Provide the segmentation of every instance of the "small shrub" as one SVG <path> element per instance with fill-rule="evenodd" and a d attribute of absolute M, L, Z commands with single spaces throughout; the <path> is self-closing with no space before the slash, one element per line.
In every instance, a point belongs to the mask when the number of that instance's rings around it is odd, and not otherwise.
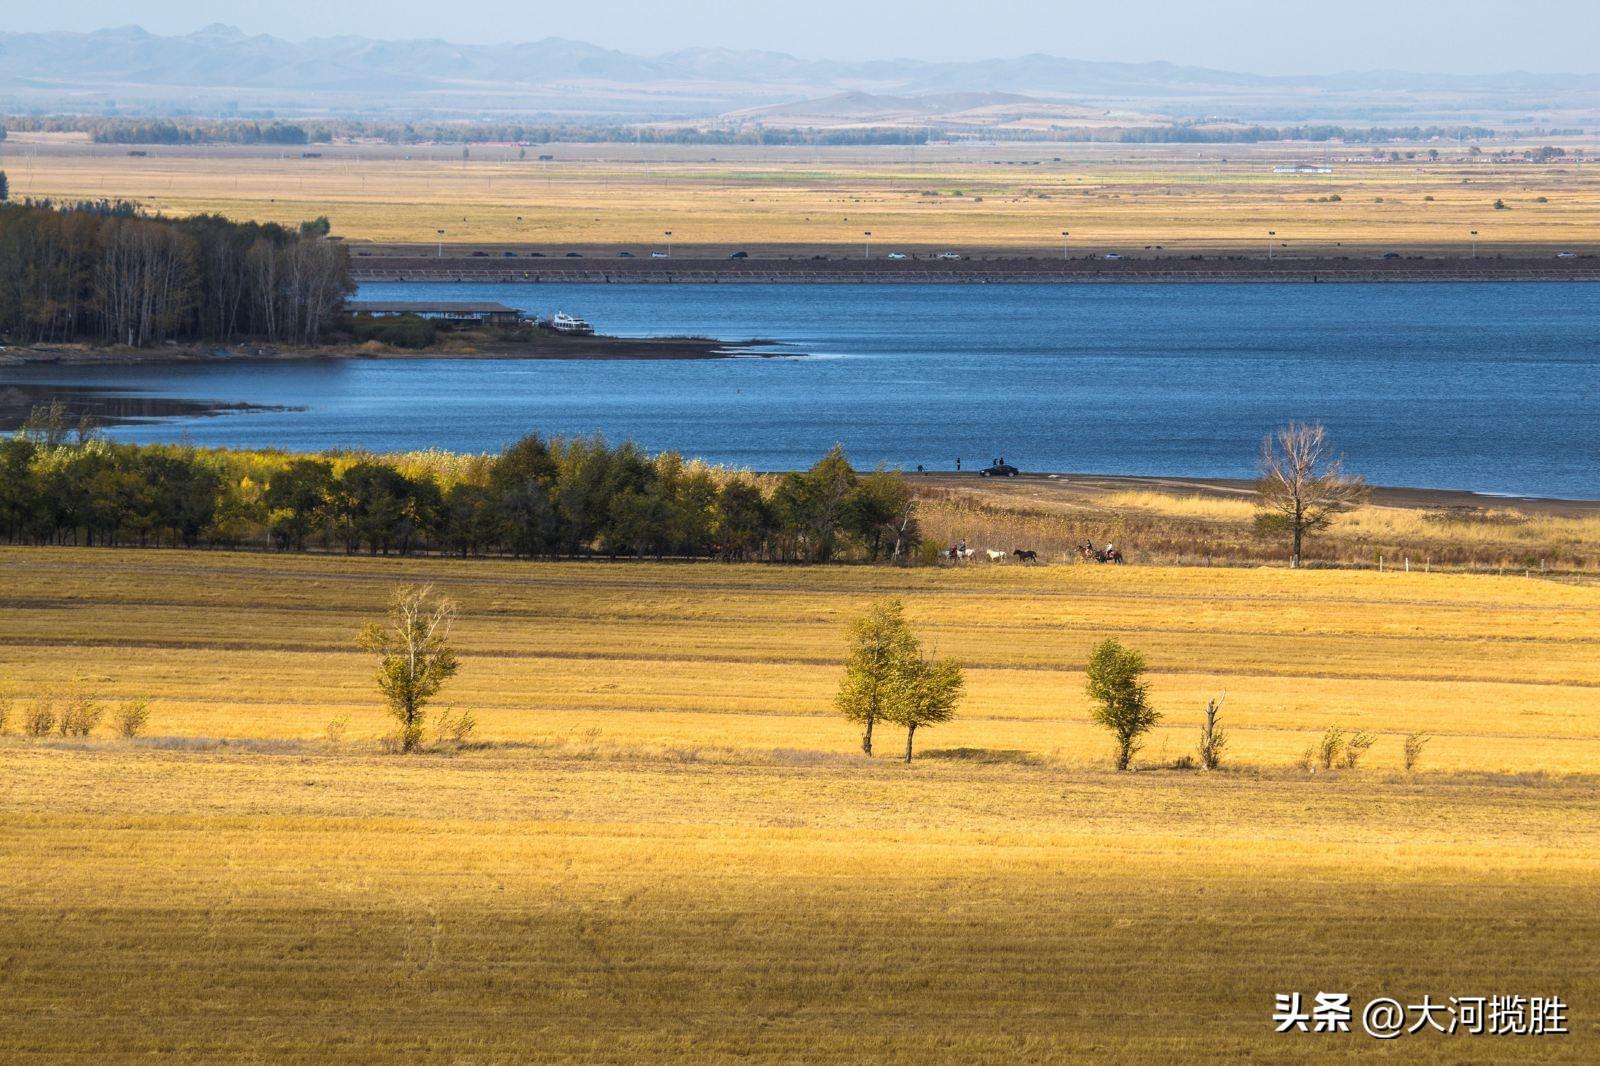
<path fill-rule="evenodd" d="M 1419 731 L 1408 734 L 1404 740 L 1403 755 L 1403 763 L 1405 771 L 1409 773 L 1415 772 L 1419 764 L 1423 749 L 1431 738 L 1428 734 Z"/>
<path fill-rule="evenodd" d="M 90 735 L 99 723 L 105 712 L 105 707 L 92 696 L 80 691 L 75 691 L 68 698 L 57 721 L 57 730 L 62 737 L 85 737 Z"/>
<path fill-rule="evenodd" d="M 1362 756 L 1372 747 L 1376 740 L 1372 734 L 1362 731 L 1358 731 L 1345 742 L 1343 757 L 1341 764 L 1343 769 L 1352 770 L 1357 768 Z"/>
<path fill-rule="evenodd" d="M 352 322 L 353 335 L 358 343 L 373 341 L 398 348 L 419 349 L 430 347 L 437 341 L 438 328 L 432 321 L 413 314 L 406 314 L 397 316 L 376 318 L 368 315 L 359 315 Z"/>
<path fill-rule="evenodd" d="M 1226 692 L 1218 698 L 1208 702 L 1202 727 L 1198 751 L 1200 768 L 1209 771 L 1217 769 L 1220 764 L 1221 754 L 1227 744 L 1228 739 L 1225 731 L 1218 723 L 1221 706 L 1226 697 Z"/>
<path fill-rule="evenodd" d="M 23 728 L 27 736 L 36 738 L 47 736 L 55 730 L 57 719 L 54 702 L 45 696 L 32 701 L 23 716 Z"/>
<path fill-rule="evenodd" d="M 1339 762 L 1344 751 L 1345 741 L 1345 731 L 1339 726 L 1330 726 L 1315 747 L 1314 764 L 1324 770 L 1332 769 Z"/>
<path fill-rule="evenodd" d="M 1199 765 L 1193 756 L 1188 755 L 1184 755 L 1177 758 L 1172 764 L 1172 768 L 1178 770 L 1195 770 Z"/>
<path fill-rule="evenodd" d="M 1315 772 L 1317 760 L 1317 746 L 1313 744 L 1306 747 L 1296 761 L 1294 765 L 1300 769 L 1309 772 Z"/>
<path fill-rule="evenodd" d="M 325 739 L 330 746 L 336 747 L 342 743 L 349 725 L 350 719 L 349 715 L 345 714 L 334 718 L 328 722 L 325 728 Z"/>
<path fill-rule="evenodd" d="M 117 734 L 124 739 L 133 739 L 142 735 L 148 725 L 150 714 L 148 700 L 138 699 L 125 702 L 119 709 L 116 722 Z"/>
<path fill-rule="evenodd" d="M 471 739 L 478 722 L 469 708 L 452 717 L 448 711 L 441 713 L 435 725 L 435 734 L 439 741 L 460 746 L 465 744 Z"/>

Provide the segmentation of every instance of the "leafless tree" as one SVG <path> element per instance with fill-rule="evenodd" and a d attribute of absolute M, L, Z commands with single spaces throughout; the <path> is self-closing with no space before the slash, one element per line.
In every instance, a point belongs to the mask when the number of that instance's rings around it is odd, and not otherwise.
<path fill-rule="evenodd" d="M 1362 478 L 1344 473 L 1342 458 L 1332 453 L 1324 425 L 1291 422 L 1263 439 L 1256 489 L 1262 512 L 1257 518 L 1257 529 L 1264 534 L 1288 534 L 1292 540 L 1291 567 L 1300 565 L 1304 536 L 1327 528 L 1334 516 L 1365 501 L 1370 490 Z"/>

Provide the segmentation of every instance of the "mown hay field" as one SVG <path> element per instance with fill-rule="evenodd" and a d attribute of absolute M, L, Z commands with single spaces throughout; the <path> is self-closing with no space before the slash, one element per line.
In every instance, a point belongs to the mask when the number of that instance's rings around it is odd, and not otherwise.
<path fill-rule="evenodd" d="M 1373 161 L 1365 148 L 1290 145 L 1232 146 L 1202 155 L 1135 146 L 1033 145 L 973 149 L 678 150 L 670 157 L 626 146 L 553 145 L 557 158 L 545 163 L 505 146 L 474 146 L 468 159 L 449 145 L 401 151 L 380 146 L 318 146 L 316 158 L 300 158 L 300 150 L 151 148 L 137 157 L 116 146 L 30 146 L 19 143 L 6 153 L 14 198 L 132 198 L 151 210 L 183 215 L 205 212 L 290 224 L 327 215 L 338 235 L 358 243 L 433 245 L 441 228 L 447 249 L 528 245 L 552 250 L 665 247 L 667 230 L 682 254 L 777 247 L 791 253 L 865 254 L 863 233 L 871 231 L 876 252 L 950 249 L 1060 255 L 1062 230 L 1070 231 L 1073 254 L 1231 252 L 1265 257 L 1271 231 L 1281 255 L 1361 255 L 1384 251 L 1468 253 L 1477 229 L 1479 253 L 1594 249 L 1597 194 L 1585 164 L 1500 162 L 1447 150 L 1434 162 L 1423 145 L 1412 159 Z M 1334 174 L 1274 174 L 1275 162 L 1333 160 Z"/>
<path fill-rule="evenodd" d="M 932 569 L 473 562 L 75 549 L 0 549 L 0 675 L 18 701 L 83 685 L 105 698 L 150 697 L 150 737 L 33 740 L 0 738 L 0 1047 L 7 1058 L 167 1053 L 284 1059 L 559 1059 L 842 1057 L 892 1061 L 1297 1059 L 1361 1051 L 1419 1060 L 1592 1057 L 1600 1034 L 1596 969 L 1600 740 L 1600 590 L 1523 578 L 1086 566 Z M 970 696 L 957 722 L 919 734 L 919 760 L 862 759 L 852 729 L 829 712 L 847 617 L 882 595 L 899 595 L 930 642 L 967 664 Z M 403 759 L 378 749 L 387 728 L 352 636 L 399 581 L 428 581 L 460 602 L 462 671 L 441 703 L 477 712 L 478 744 Z M 1397 996 L 1560 995 L 1571 1004 L 1571 1035 L 1537 1038 L 1418 1035 L 1382 1045 L 1359 1035 L 1273 1034 L 1274 992 Z M 1147 651 L 1155 702 L 1169 716 L 1131 775 L 1114 775 L 1081 693 L 1083 659 L 1103 634 Z M 1210 775 L 1162 768 L 1192 748 L 1201 702 L 1226 688 L 1231 770 Z M 1289 765 L 1331 723 L 1379 734 L 1360 770 L 1310 774 Z M 1400 772 L 1400 736 L 1431 732 L 1421 774 Z M 326 724 L 347 714 L 349 732 L 330 743 Z"/>

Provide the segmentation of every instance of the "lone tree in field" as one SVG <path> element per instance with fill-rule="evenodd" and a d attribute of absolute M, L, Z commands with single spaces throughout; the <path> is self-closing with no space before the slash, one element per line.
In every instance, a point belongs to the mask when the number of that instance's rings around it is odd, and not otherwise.
<path fill-rule="evenodd" d="M 905 759 L 908 764 L 912 761 L 914 734 L 919 727 L 936 725 L 951 720 L 964 691 L 964 677 L 959 664 L 949 658 L 929 659 L 916 654 L 902 663 L 897 671 L 886 717 L 907 729 Z"/>
<path fill-rule="evenodd" d="M 9 201 L 9 183 L 6 173 L 0 169 L 0 204 Z"/>
<path fill-rule="evenodd" d="M 1227 745 L 1228 738 L 1225 730 L 1219 723 L 1220 711 L 1227 694 L 1223 692 L 1218 698 L 1208 701 L 1202 726 L 1198 751 L 1201 770 L 1209 771 L 1216 770 L 1220 765 L 1222 752 Z"/>
<path fill-rule="evenodd" d="M 887 717 L 908 663 L 919 657 L 918 644 L 903 616 L 903 605 L 899 600 L 891 599 L 874 605 L 850 624 L 850 649 L 845 665 L 845 672 L 835 703 L 842 716 L 863 726 L 862 751 L 871 757 L 874 725 Z"/>
<path fill-rule="evenodd" d="M 1140 680 L 1147 665 L 1139 652 L 1125 648 L 1112 638 L 1100 643 L 1092 652 L 1087 669 L 1087 692 L 1094 704 L 1093 718 L 1113 732 L 1116 738 L 1115 767 L 1124 772 L 1142 746 L 1141 738 L 1160 720 L 1161 715 L 1149 706 L 1148 686 Z"/>
<path fill-rule="evenodd" d="M 412 753 L 421 745 L 425 723 L 424 708 L 445 682 L 458 671 L 458 661 L 447 640 L 457 610 L 451 601 L 435 596 L 431 587 L 404 586 L 394 591 L 386 624 L 369 623 L 359 635 L 359 646 L 381 656 L 375 680 L 400 728 L 400 751 Z"/>
<path fill-rule="evenodd" d="M 1361 477 L 1344 474 L 1341 458 L 1332 454 L 1324 425 L 1292 422 L 1263 439 L 1256 489 L 1261 512 L 1256 519 L 1257 532 L 1267 535 L 1288 535 L 1291 540 L 1291 568 L 1300 565 L 1304 536 L 1327 529 L 1335 515 L 1366 500 L 1370 490 Z"/>

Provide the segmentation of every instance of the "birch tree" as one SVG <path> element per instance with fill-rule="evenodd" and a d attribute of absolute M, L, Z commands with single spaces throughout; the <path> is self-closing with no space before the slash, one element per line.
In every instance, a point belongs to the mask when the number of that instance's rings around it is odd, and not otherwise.
<path fill-rule="evenodd" d="M 874 605 L 850 624 L 850 647 L 840 688 L 836 698 L 836 707 L 845 718 L 862 726 L 862 750 L 868 757 L 873 754 L 873 734 L 876 723 L 890 715 L 907 663 L 919 655 L 917 643 L 904 618 L 902 603 L 895 598 Z"/>
<path fill-rule="evenodd" d="M 426 705 L 458 670 L 458 662 L 448 638 L 457 611 L 452 601 L 435 596 L 431 586 L 403 586 L 393 593 L 386 623 L 368 623 L 358 638 L 359 646 L 380 656 L 375 680 L 391 714 L 400 725 L 400 751 L 410 754 L 420 747 L 423 737 Z"/>

